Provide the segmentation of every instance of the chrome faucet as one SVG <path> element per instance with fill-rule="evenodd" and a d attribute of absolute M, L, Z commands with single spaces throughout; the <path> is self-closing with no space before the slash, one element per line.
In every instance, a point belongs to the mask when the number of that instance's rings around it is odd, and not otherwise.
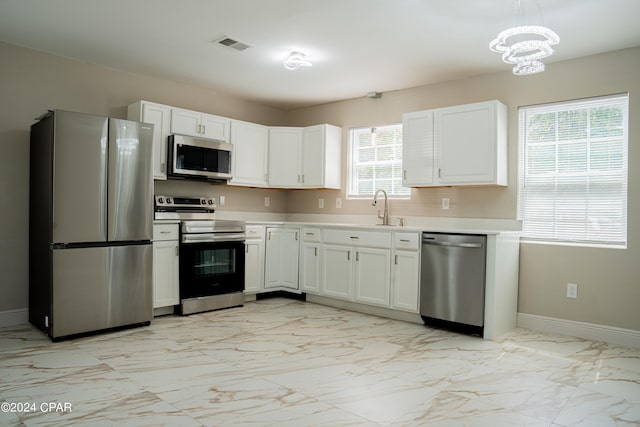
<path fill-rule="evenodd" d="M 386 191 L 382 189 L 378 189 L 374 195 L 374 199 L 372 203 L 372 206 L 377 206 L 377 197 L 380 192 L 382 192 L 384 196 L 384 211 L 382 216 L 381 217 L 380 212 L 378 209 L 378 215 L 377 213 L 378 218 L 382 219 L 383 221 L 382 225 L 389 225 L 388 204 L 388 199 Z"/>

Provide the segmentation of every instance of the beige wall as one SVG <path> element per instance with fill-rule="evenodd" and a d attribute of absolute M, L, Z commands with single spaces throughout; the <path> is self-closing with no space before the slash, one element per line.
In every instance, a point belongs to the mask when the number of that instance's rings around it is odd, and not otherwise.
<path fill-rule="evenodd" d="M 291 111 L 288 116 L 290 125 L 303 125 L 326 122 L 343 127 L 346 142 L 349 128 L 400 122 L 402 113 L 445 106 L 497 99 L 509 107 L 509 188 L 449 188 L 413 189 L 411 201 L 391 201 L 391 216 L 409 216 L 413 215 L 497 218 L 515 218 L 517 206 L 518 106 L 626 92 L 630 92 L 630 108 L 628 234 L 628 249 L 623 250 L 528 244 L 521 244 L 519 312 L 640 330 L 640 167 L 640 54 L 640 47 L 565 62 L 548 64 L 546 73 L 524 77 L 513 76 L 505 65 L 506 72 L 382 94 L 381 100 L 362 98 Z M 347 214 L 375 214 L 369 200 L 343 201 L 343 209 L 336 210 L 333 203 L 326 203 L 327 209 L 317 209 L 317 197 L 333 200 L 337 196 L 346 199 L 345 191 L 317 191 L 291 192 L 287 197 L 287 212 L 331 212 Z M 579 283 L 579 297 L 573 301 L 565 297 L 567 282 Z M 451 197 L 451 211 L 440 211 L 440 197 Z"/>
<path fill-rule="evenodd" d="M 516 218 L 517 143 L 517 106 L 630 91 L 629 249 L 622 250 L 522 244 L 519 312 L 640 330 L 640 262 L 640 223 L 637 219 L 640 206 L 640 172 L 636 166 L 640 164 L 640 76 L 640 47 L 561 63 L 548 64 L 546 73 L 527 77 L 514 77 L 507 69 L 502 73 L 387 93 L 379 100 L 363 98 L 285 112 L 191 86 L 98 67 L 0 43 L 0 98 L 3 102 L 0 118 L 0 281 L 0 311 L 27 308 L 28 174 L 28 151 L 29 128 L 34 118 L 49 108 L 60 108 L 124 118 L 129 103 L 142 99 L 269 125 L 306 125 L 326 122 L 343 127 L 345 159 L 349 127 L 400 122 L 404 112 L 493 99 L 499 99 L 509 106 L 509 188 L 453 188 L 413 189 L 411 201 L 391 201 L 391 216 L 444 216 L 493 218 Z M 178 189 L 187 193 L 209 192 L 213 195 L 225 194 L 228 204 L 222 209 L 261 212 L 376 214 L 369 200 L 349 201 L 342 190 L 282 190 L 250 189 L 194 183 L 165 182 L 158 185 L 159 190 L 168 193 Z M 579 299 L 570 301 L 564 298 L 567 281 L 579 283 Z M 440 197 L 451 198 L 451 210 L 439 210 Z M 335 209 L 335 197 L 343 198 L 343 209 Z M 263 208 L 264 196 L 271 197 L 271 208 Z M 319 196 L 325 199 L 325 209 L 317 209 Z"/>

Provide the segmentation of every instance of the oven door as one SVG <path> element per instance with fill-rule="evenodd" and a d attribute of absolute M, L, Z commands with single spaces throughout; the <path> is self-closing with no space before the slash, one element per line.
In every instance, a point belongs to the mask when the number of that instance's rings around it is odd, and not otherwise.
<path fill-rule="evenodd" d="M 206 297 L 244 291 L 244 278 L 245 256 L 243 241 L 231 241 L 221 242 L 180 243 L 179 269 L 180 273 L 180 298 L 182 299 Z"/>

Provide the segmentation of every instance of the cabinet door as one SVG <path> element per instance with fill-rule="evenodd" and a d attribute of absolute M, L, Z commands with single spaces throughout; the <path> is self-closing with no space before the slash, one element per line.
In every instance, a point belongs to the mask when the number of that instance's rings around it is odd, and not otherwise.
<path fill-rule="evenodd" d="M 302 159 L 301 182 L 302 186 L 307 187 L 324 187 L 325 157 L 325 125 L 309 126 L 304 129 L 303 136 L 301 157 Z"/>
<path fill-rule="evenodd" d="M 281 286 L 292 289 L 298 289 L 299 263 L 299 237 L 300 233 L 298 229 L 286 228 L 281 232 L 283 233 L 282 246 L 282 255 L 281 259 L 282 265 L 281 271 L 282 275 L 281 280 Z"/>
<path fill-rule="evenodd" d="M 178 109 L 172 109 L 171 114 L 171 133 L 199 137 L 201 134 L 200 113 Z"/>
<path fill-rule="evenodd" d="M 324 244 L 322 250 L 322 294 L 343 299 L 352 299 L 351 287 L 353 272 L 353 252 L 351 247 Z"/>
<path fill-rule="evenodd" d="M 269 186 L 278 187 L 289 187 L 293 188 L 301 186 L 301 175 L 299 170 L 300 154 L 300 149 L 302 137 L 302 128 L 286 128 L 278 127 L 269 129 L 269 139 L 268 178 Z"/>
<path fill-rule="evenodd" d="M 278 228 L 267 228 L 267 236 L 265 248 L 265 288 L 272 288 L 281 286 L 282 269 L 284 264 L 282 247 L 283 245 L 283 236 L 282 229 Z"/>
<path fill-rule="evenodd" d="M 153 139 L 153 175 L 155 180 L 167 180 L 167 175 L 166 170 L 168 137 L 170 133 L 170 123 L 171 111 L 170 107 L 156 104 L 143 103 L 142 108 L 142 122 L 154 124 Z"/>
<path fill-rule="evenodd" d="M 320 244 L 316 243 L 308 243 L 306 242 L 302 244 L 301 255 L 300 287 L 303 291 L 313 293 L 319 293 L 320 289 Z"/>
<path fill-rule="evenodd" d="M 439 109 L 436 113 L 436 133 L 440 146 L 438 159 L 439 177 L 439 183 L 444 185 L 453 184 L 491 184 L 496 182 L 496 151 L 495 102 L 484 102 Z"/>
<path fill-rule="evenodd" d="M 264 277 L 264 241 L 256 239 L 254 240 L 246 240 L 245 245 L 245 293 L 254 293 L 262 290 Z"/>
<path fill-rule="evenodd" d="M 267 186 L 267 169 L 268 127 L 251 123 L 238 121 L 233 121 L 231 125 L 231 138 L 230 140 L 233 145 L 233 178 L 229 183 L 233 185 Z"/>
<path fill-rule="evenodd" d="M 178 241 L 159 241 L 153 243 L 153 307 L 156 308 L 177 305 L 179 302 L 179 266 Z"/>
<path fill-rule="evenodd" d="M 230 119 L 214 115 L 202 114 L 200 123 L 201 125 L 200 132 L 200 136 L 204 138 L 220 141 L 227 142 L 229 141 Z"/>
<path fill-rule="evenodd" d="M 419 283 L 420 261 L 419 252 L 407 251 L 396 251 L 394 257 L 393 271 L 392 294 L 391 307 L 412 312 L 418 312 L 418 303 L 419 299 L 418 295 Z"/>
<path fill-rule="evenodd" d="M 413 186 L 434 185 L 434 166 L 435 162 L 434 153 L 434 115 L 433 111 L 420 111 L 422 112 L 411 113 L 403 115 L 403 186 Z"/>
<path fill-rule="evenodd" d="M 355 275 L 355 299 L 365 303 L 389 307 L 390 282 L 390 250 L 383 249 L 361 248 L 356 248 Z"/>

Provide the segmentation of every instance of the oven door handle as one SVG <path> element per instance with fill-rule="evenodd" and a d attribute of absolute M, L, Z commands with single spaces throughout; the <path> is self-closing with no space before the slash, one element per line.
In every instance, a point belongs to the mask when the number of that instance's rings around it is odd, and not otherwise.
<path fill-rule="evenodd" d="M 241 241 L 245 240 L 245 233 L 201 233 L 197 234 L 183 234 L 181 239 L 181 243 L 191 243 L 214 242 Z"/>

